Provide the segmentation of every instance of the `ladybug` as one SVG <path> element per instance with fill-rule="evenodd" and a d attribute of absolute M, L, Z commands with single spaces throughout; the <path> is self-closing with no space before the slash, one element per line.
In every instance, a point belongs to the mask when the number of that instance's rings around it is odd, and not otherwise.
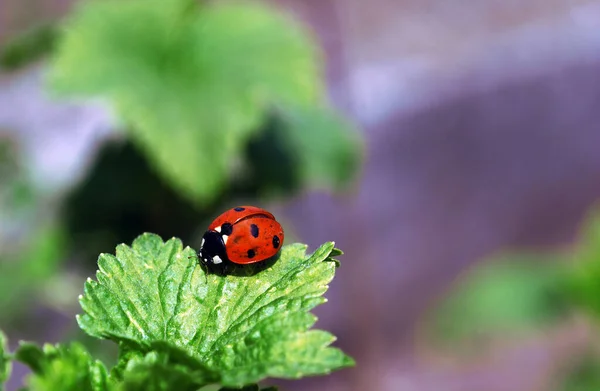
<path fill-rule="evenodd" d="M 242 265 L 251 264 L 266 260 L 276 255 L 284 241 L 284 232 L 282 227 L 272 214 L 264 209 L 252 206 L 238 206 L 223 213 L 212 222 L 203 236 L 198 256 L 209 272 L 217 271 L 224 275 L 233 264 Z"/>

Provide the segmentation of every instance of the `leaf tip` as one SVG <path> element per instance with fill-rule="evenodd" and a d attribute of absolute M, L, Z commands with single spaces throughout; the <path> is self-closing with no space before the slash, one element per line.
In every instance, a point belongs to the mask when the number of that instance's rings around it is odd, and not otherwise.
<path fill-rule="evenodd" d="M 347 355 L 344 355 L 342 365 L 342 367 L 352 367 L 356 366 L 356 361 L 351 357 Z"/>

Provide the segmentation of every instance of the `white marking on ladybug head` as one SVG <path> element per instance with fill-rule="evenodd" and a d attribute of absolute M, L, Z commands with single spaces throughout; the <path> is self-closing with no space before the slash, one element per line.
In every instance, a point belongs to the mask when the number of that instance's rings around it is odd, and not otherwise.
<path fill-rule="evenodd" d="M 201 246 L 199 247 L 203 247 L 205 243 L 205 239 L 203 238 L 202 237 Z"/>
<path fill-rule="evenodd" d="M 211 260 L 213 264 L 219 264 L 223 262 L 223 260 L 217 255 L 216 255 L 211 259 L 213 260 Z"/>
<path fill-rule="evenodd" d="M 222 235 L 222 239 L 224 244 L 227 244 L 227 241 L 229 236 L 227 235 Z"/>
<path fill-rule="evenodd" d="M 220 226 L 218 227 L 217 227 L 214 229 L 215 231 L 220 233 L 221 231 L 221 226 Z"/>

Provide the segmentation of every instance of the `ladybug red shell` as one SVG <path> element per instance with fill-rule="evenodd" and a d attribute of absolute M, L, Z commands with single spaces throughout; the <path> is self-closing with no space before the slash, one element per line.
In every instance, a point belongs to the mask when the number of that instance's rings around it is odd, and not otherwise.
<path fill-rule="evenodd" d="M 218 216 L 209 226 L 203 237 L 198 255 L 202 262 L 208 267 L 209 271 L 216 271 L 225 272 L 231 263 L 241 265 L 256 263 L 271 258 L 277 254 L 284 240 L 284 230 L 272 214 L 264 209 L 252 206 L 240 206 L 231 209 Z"/>

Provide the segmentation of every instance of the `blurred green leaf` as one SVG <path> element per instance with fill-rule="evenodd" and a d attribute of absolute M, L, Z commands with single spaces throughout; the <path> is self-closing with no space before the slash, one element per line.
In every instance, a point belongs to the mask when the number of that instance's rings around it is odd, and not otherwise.
<path fill-rule="evenodd" d="M 56 390 L 67 391 L 71 390 L 76 391 L 104 391 L 109 389 L 109 383 L 106 369 L 102 363 L 92 358 L 82 345 L 74 342 L 67 346 L 46 344 L 42 349 L 31 343 L 22 343 L 15 353 L 16 359 L 29 366 L 33 373 L 27 378 L 28 390 L 35 391 L 52 391 Z"/>
<path fill-rule="evenodd" d="M 361 146 L 359 136 L 355 129 L 341 117 L 328 110 L 310 107 L 301 108 L 297 107 L 291 110 L 283 110 L 281 114 L 286 125 L 285 129 L 289 136 L 291 143 L 295 148 L 294 152 L 298 157 L 300 164 L 302 180 L 308 184 L 321 188 L 328 188 L 332 185 L 336 187 L 341 187 L 348 184 L 354 177 L 358 171 L 361 159 Z"/>
<path fill-rule="evenodd" d="M 361 139 L 358 132 L 346 121 L 332 111 L 317 107 L 289 107 L 285 108 L 281 107 L 274 111 L 262 132 L 251 140 L 245 152 L 245 164 L 243 170 L 236 179 L 234 194 L 259 194 L 266 197 L 291 195 L 304 187 L 341 190 L 351 182 L 359 171 L 362 155 Z"/>
<path fill-rule="evenodd" d="M 54 47 L 57 34 L 57 29 L 55 25 L 49 24 L 45 24 L 30 29 L 8 41 L 0 50 L 0 67 L 11 70 L 19 68 L 50 53 Z"/>
<path fill-rule="evenodd" d="M 10 226 L 10 221 L 22 218 L 22 216 L 33 212 L 36 199 L 32 186 L 27 179 L 24 167 L 22 163 L 23 157 L 19 155 L 19 149 L 15 140 L 0 137 L 0 219 L 9 223 L 0 227 L 5 230 L 7 225 Z M 0 229 L 0 236 L 2 232 Z"/>
<path fill-rule="evenodd" d="M 0 329 L 0 391 L 4 391 L 4 383 L 9 379 L 11 372 L 12 365 L 9 357 L 8 345 L 7 339 L 4 333 Z"/>
<path fill-rule="evenodd" d="M 600 389 L 600 359 L 596 353 L 590 352 L 579 359 L 562 380 L 560 388 L 557 388 L 561 391 L 596 391 Z"/>
<path fill-rule="evenodd" d="M 0 254 L 0 306 L 3 310 L 0 314 L 0 319 L 9 319 L 27 308 L 24 304 L 23 299 L 34 299 L 41 294 L 46 294 L 45 285 L 58 271 L 60 265 L 64 259 L 65 241 L 64 231 L 59 226 L 46 224 L 38 226 L 30 235 L 29 242 L 25 243 L 22 250 L 16 254 Z"/>
<path fill-rule="evenodd" d="M 576 304 L 581 306 L 596 316 L 600 316 L 600 206 L 591 211 L 582 227 L 580 240 L 577 248 L 573 256 L 575 262 L 572 271 L 568 276 L 567 284 L 569 292 L 571 298 Z"/>
<path fill-rule="evenodd" d="M 522 255 L 513 255 L 496 259 L 477 266 L 455 284 L 456 288 L 442 302 L 433 312 L 430 325 L 435 339 L 448 342 L 485 335 L 490 335 L 540 327 L 558 319 L 566 312 L 566 305 L 560 289 L 565 267 L 556 260 L 556 256 Z"/>
<path fill-rule="evenodd" d="M 102 254 L 98 261 L 97 282 L 90 279 L 85 283 L 85 295 L 79 300 L 85 313 L 77 317 L 80 327 L 90 335 L 123 342 L 132 341 L 148 346 L 163 341 L 220 374 L 222 385 L 237 386 L 253 383 L 265 377 L 296 378 L 307 375 L 323 374 L 335 369 L 354 364 L 352 360 L 340 351 L 329 346 L 335 339 L 331 334 L 318 330 L 309 330 L 316 319 L 309 311 L 326 300 L 322 297 L 334 275 L 336 265 L 329 256 L 334 250 L 333 243 L 326 243 L 309 256 L 305 256 L 306 246 L 298 244 L 284 246 L 277 262 L 254 276 L 219 275 L 205 275 L 192 249 L 183 247 L 180 240 L 174 238 L 164 243 L 157 235 L 145 234 L 137 238 L 131 246 L 121 245 L 117 247 L 116 255 Z"/>
<path fill-rule="evenodd" d="M 194 8 L 188 0 L 139 0 L 123 1 L 106 0 L 81 2 L 67 23 L 64 36 L 60 42 L 52 73 L 53 84 L 58 91 L 88 95 L 98 95 L 110 99 L 124 119 L 131 125 L 131 135 L 146 150 L 160 172 L 188 196 L 200 201 L 209 201 L 222 186 L 236 158 L 251 136 L 257 132 L 271 103 L 310 106 L 319 102 L 323 94 L 314 44 L 295 22 L 257 3 L 204 3 Z"/>

